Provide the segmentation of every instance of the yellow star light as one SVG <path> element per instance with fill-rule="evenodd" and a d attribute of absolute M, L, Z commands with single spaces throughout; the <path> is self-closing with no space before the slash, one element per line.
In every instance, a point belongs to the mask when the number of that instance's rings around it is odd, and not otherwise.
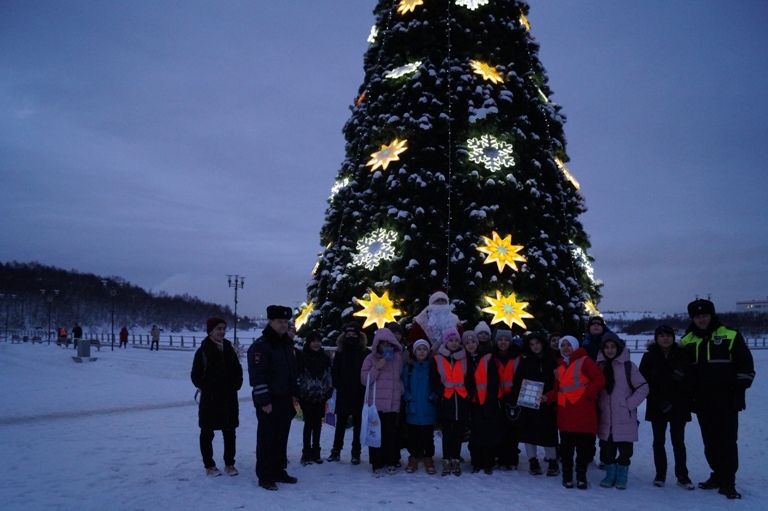
<path fill-rule="evenodd" d="M 385 291 L 382 296 L 377 296 L 375 292 L 370 291 L 371 299 L 367 300 L 357 299 L 356 301 L 363 306 L 363 310 L 355 313 L 352 315 L 366 318 L 363 328 L 367 328 L 370 325 L 375 323 L 379 328 L 383 328 L 387 322 L 396 322 L 395 316 L 399 316 L 403 313 L 393 308 L 394 303 L 388 298 L 388 291 Z"/>
<path fill-rule="evenodd" d="M 500 83 L 504 83 L 503 79 L 493 66 L 492 67 L 486 63 L 474 60 L 470 61 L 470 62 L 473 69 L 475 73 L 480 75 L 486 80 L 490 80 L 493 84 Z"/>
<path fill-rule="evenodd" d="M 529 22 L 527 18 L 521 9 L 520 13 L 520 17 L 519 20 L 522 25 L 525 26 L 528 31 L 530 31 L 531 27 Z"/>
<path fill-rule="evenodd" d="M 492 239 L 484 236 L 482 237 L 486 244 L 486 246 L 475 248 L 481 252 L 487 254 L 484 264 L 489 264 L 496 261 L 499 272 L 503 272 L 504 266 L 507 265 L 511 267 L 513 271 L 517 271 L 516 261 L 526 262 L 526 258 L 517 253 L 525 247 L 511 244 L 511 234 L 502 239 L 494 230 L 492 233 Z"/>
<path fill-rule="evenodd" d="M 397 9 L 398 13 L 403 15 L 410 11 L 410 12 L 414 12 L 416 7 L 424 4 L 423 0 L 400 0 L 399 5 Z"/>
<path fill-rule="evenodd" d="M 591 301 L 587 301 L 585 304 L 585 310 L 588 314 L 590 316 L 599 316 L 600 314 L 595 304 Z"/>
<path fill-rule="evenodd" d="M 295 321 L 295 327 L 298 331 L 302 326 L 306 324 L 312 311 L 314 310 L 314 303 L 305 304 L 305 305 L 301 312 Z"/>
<path fill-rule="evenodd" d="M 407 146 L 406 145 L 407 139 L 400 141 L 399 139 L 395 138 L 390 145 L 382 145 L 381 150 L 371 154 L 371 160 L 365 164 L 368 166 L 372 166 L 371 171 L 372 173 L 377 167 L 381 166 L 385 171 L 390 162 L 399 160 L 399 154 L 407 150 Z"/>
<path fill-rule="evenodd" d="M 484 312 L 494 314 L 491 324 L 503 322 L 512 328 L 513 323 L 517 324 L 524 329 L 528 328 L 522 320 L 524 318 L 534 318 L 531 314 L 523 310 L 530 303 L 526 302 L 517 302 L 515 292 L 506 297 L 503 296 L 500 291 L 496 290 L 496 299 L 488 296 L 483 297 L 492 305 L 481 310 Z"/>

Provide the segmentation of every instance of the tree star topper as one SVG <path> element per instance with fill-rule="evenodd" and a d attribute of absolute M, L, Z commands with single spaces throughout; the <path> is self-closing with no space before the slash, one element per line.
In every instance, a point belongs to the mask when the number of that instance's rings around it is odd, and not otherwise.
<path fill-rule="evenodd" d="M 295 321 L 295 327 L 298 331 L 302 326 L 306 324 L 312 311 L 314 310 L 314 304 L 310 302 L 311 303 L 305 305 L 298 316 Z"/>
<path fill-rule="evenodd" d="M 371 299 L 367 300 L 357 299 L 356 301 L 363 306 L 363 310 L 352 314 L 355 316 L 365 317 L 366 319 L 362 328 L 366 328 L 370 325 L 375 323 L 379 328 L 383 328 L 388 322 L 397 322 L 395 316 L 399 316 L 403 313 L 393 308 L 393 303 L 388 296 L 388 291 L 385 291 L 382 296 L 378 296 L 374 291 L 370 291 Z"/>
<path fill-rule="evenodd" d="M 503 322 L 511 328 L 514 322 L 519 325 L 524 329 L 528 328 L 522 320 L 524 318 L 533 318 L 533 316 L 522 309 L 528 306 L 528 302 L 517 302 L 515 293 L 511 293 L 508 297 L 504 297 L 500 291 L 496 290 L 496 299 L 488 296 L 483 297 L 492 305 L 481 310 L 484 312 L 494 314 L 491 325 L 495 324 L 499 322 Z"/>
<path fill-rule="evenodd" d="M 518 269 L 514 261 L 526 262 L 526 258 L 517 253 L 525 247 L 511 244 L 511 234 L 502 239 L 494 230 L 492 233 L 492 239 L 484 236 L 482 237 L 487 246 L 475 248 L 481 252 L 487 254 L 484 264 L 497 263 L 498 271 L 503 272 L 504 266 L 508 264 L 515 272 Z"/>
<path fill-rule="evenodd" d="M 365 266 L 369 270 L 374 269 L 383 260 L 393 260 L 395 249 L 392 244 L 397 240 L 397 232 L 380 228 L 370 233 L 357 242 L 356 247 L 358 251 L 353 257 L 353 265 Z"/>
<path fill-rule="evenodd" d="M 397 9 L 398 13 L 403 15 L 410 11 L 410 12 L 414 12 L 416 7 L 424 4 L 423 0 L 400 0 L 399 5 Z"/>
<path fill-rule="evenodd" d="M 395 138 L 390 145 L 382 145 L 381 150 L 371 154 L 371 160 L 365 166 L 372 166 L 371 171 L 372 173 L 377 167 L 381 166 L 385 171 L 390 162 L 399 160 L 399 154 L 407 150 L 407 146 L 406 145 L 407 139 L 400 141 L 399 139 Z"/>
<path fill-rule="evenodd" d="M 486 134 L 479 138 L 469 139 L 467 142 L 469 150 L 469 157 L 471 161 L 484 165 L 490 171 L 495 172 L 499 170 L 503 167 L 514 166 L 515 162 L 513 155 L 513 148 L 511 144 L 501 141 L 490 135 Z"/>
<path fill-rule="evenodd" d="M 498 83 L 504 83 L 503 79 L 499 73 L 495 68 L 484 62 L 473 60 L 469 62 L 475 73 L 480 75 L 486 80 L 488 80 L 495 84 Z"/>
<path fill-rule="evenodd" d="M 456 5 L 465 7 L 471 10 L 476 10 L 480 6 L 487 5 L 489 2 L 489 0 L 456 0 L 455 3 Z"/>

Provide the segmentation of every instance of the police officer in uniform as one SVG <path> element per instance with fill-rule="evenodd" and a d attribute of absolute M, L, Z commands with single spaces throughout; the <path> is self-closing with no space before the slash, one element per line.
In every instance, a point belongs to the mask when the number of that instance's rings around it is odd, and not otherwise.
<path fill-rule="evenodd" d="M 257 415 L 256 471 L 259 487 L 273 491 L 278 489 L 276 483 L 296 484 L 297 479 L 286 472 L 287 462 L 287 445 L 292 418 L 296 415 L 292 398 L 297 395 L 297 378 L 298 374 L 293 342 L 287 334 L 293 311 L 288 307 L 272 305 L 267 308 L 268 325 L 264 330 L 261 337 L 255 340 L 248 350 L 248 366 L 250 383 L 253 388 L 252 396 Z"/>
<path fill-rule="evenodd" d="M 755 374 L 752 356 L 741 333 L 722 325 L 715 312 L 714 304 L 708 300 L 698 299 L 688 304 L 688 312 L 692 321 L 680 343 L 691 353 L 693 361 L 692 375 L 694 380 L 694 409 L 698 418 L 707 461 L 712 471 L 710 478 L 698 484 L 699 488 L 707 490 L 716 489 L 730 499 L 740 499 L 742 495 L 735 490 L 735 477 L 738 467 L 737 433 L 738 429 L 738 413 L 746 409 L 745 392 L 752 384 Z"/>

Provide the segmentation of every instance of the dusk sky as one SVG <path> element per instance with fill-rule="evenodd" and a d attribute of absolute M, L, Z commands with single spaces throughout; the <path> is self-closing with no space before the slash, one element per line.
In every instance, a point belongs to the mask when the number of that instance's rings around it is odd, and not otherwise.
<path fill-rule="evenodd" d="M 306 300 L 306 285 L 320 249 L 319 235 L 330 190 L 345 154 L 342 129 L 363 79 L 363 57 L 372 23 L 375 0 L 140 1 L 2 0 L 0 8 L 0 260 L 39 263 L 106 276 L 119 276 L 146 289 L 195 295 L 205 300 L 232 305 L 234 290 L 227 288 L 227 273 L 246 276 L 237 313 L 251 316 L 263 314 L 268 303 L 297 306 Z M 549 99 L 563 106 L 570 170 L 578 180 L 589 211 L 580 218 L 591 238 L 596 277 L 604 282 L 601 311 L 682 312 L 693 297 L 710 295 L 720 311 L 734 310 L 736 301 L 768 298 L 768 1 L 538 1 L 532 1 L 529 21 L 554 93 Z"/>

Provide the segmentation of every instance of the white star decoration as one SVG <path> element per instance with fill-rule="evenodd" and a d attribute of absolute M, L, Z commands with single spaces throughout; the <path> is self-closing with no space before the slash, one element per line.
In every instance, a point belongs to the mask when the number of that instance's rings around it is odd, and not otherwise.
<path fill-rule="evenodd" d="M 469 149 L 469 157 L 471 161 L 481 164 L 494 173 L 504 167 L 515 166 L 515 161 L 513 155 L 513 148 L 511 144 L 501 141 L 490 135 L 484 135 L 479 138 L 474 138 L 467 141 Z"/>
<path fill-rule="evenodd" d="M 455 3 L 456 5 L 465 7 L 471 10 L 476 10 L 480 6 L 487 5 L 489 2 L 489 0 L 456 0 Z"/>
<path fill-rule="evenodd" d="M 356 247 L 358 251 L 353 257 L 353 265 L 363 266 L 370 270 L 374 269 L 383 260 L 393 260 L 395 249 L 392 244 L 397 240 L 397 232 L 381 228 L 374 231 L 358 241 Z"/>

